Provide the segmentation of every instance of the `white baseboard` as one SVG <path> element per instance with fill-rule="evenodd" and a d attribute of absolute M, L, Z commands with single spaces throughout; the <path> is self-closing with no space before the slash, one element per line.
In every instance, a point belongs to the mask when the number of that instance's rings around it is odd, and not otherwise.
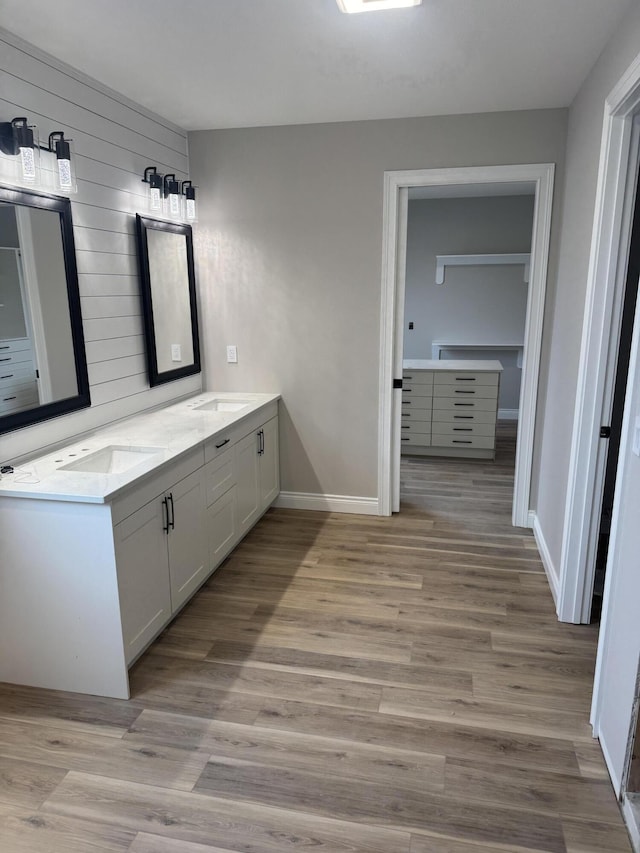
<path fill-rule="evenodd" d="M 316 511 L 348 513 L 368 515 L 379 515 L 379 503 L 377 498 L 310 493 L 290 492 L 280 492 L 280 494 L 273 505 L 280 508 L 308 510 Z"/>
<path fill-rule="evenodd" d="M 640 853 L 640 826 L 639 822 L 640 816 L 637 804 L 632 804 L 629 797 L 625 795 L 622 802 L 622 812 L 629 835 L 634 853 Z"/>
<path fill-rule="evenodd" d="M 557 610 L 559 595 L 559 576 L 551 558 L 547 544 L 535 512 L 530 512 L 529 517 L 532 522 L 532 526 L 535 539 L 555 604 Z"/>
<path fill-rule="evenodd" d="M 511 409 L 499 408 L 498 411 L 498 420 L 506 420 L 519 421 L 519 409 Z"/>

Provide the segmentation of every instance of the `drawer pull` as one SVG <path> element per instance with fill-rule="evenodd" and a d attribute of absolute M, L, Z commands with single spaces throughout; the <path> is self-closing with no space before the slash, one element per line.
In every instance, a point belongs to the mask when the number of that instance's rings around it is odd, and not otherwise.
<path fill-rule="evenodd" d="M 3 398 L 3 402 L 4 402 L 17 399 L 16 398 L 16 395 L 12 396 Z"/>
<path fill-rule="evenodd" d="M 407 375 L 405 374 L 403 378 L 406 379 L 412 379 L 415 378 L 411 375 Z"/>
<path fill-rule="evenodd" d="M 410 439 L 408 438 L 401 437 L 401 441 L 410 441 Z"/>
<path fill-rule="evenodd" d="M 475 390 L 465 390 L 455 389 L 455 393 L 458 394 L 475 394 Z"/>
<path fill-rule="evenodd" d="M 454 381 L 476 381 L 476 377 L 466 377 L 456 376 Z"/>
<path fill-rule="evenodd" d="M 472 444 L 473 443 L 472 440 L 459 440 L 453 439 L 452 442 L 453 443 L 468 444 Z"/>
<path fill-rule="evenodd" d="M 457 402 L 453 405 L 457 407 L 459 406 L 464 407 L 464 406 L 469 407 L 474 407 L 475 405 L 475 403 L 461 403 Z"/>
<path fill-rule="evenodd" d="M 407 430 L 411 428 L 410 425 L 403 425 L 402 424 L 401 429 L 405 429 Z"/>
<path fill-rule="evenodd" d="M 0 358 L 0 361 L 3 362 L 7 362 L 12 360 L 11 357 L 6 357 L 8 358 Z"/>
<path fill-rule="evenodd" d="M 0 376 L 0 379 L 5 379 L 14 377 L 13 376 L 13 374 L 8 374 Z"/>
<path fill-rule="evenodd" d="M 402 403 L 402 405 L 411 405 L 411 401 L 407 401 L 403 400 Z"/>
<path fill-rule="evenodd" d="M 467 427 L 463 428 L 459 427 L 455 427 L 454 426 L 453 431 L 465 431 L 470 432 L 468 431 L 473 431 L 473 428 Z"/>
<path fill-rule="evenodd" d="M 10 348 L 9 345 L 2 345 L 4 346 L 0 346 L 0 350 L 8 350 Z"/>
<path fill-rule="evenodd" d="M 453 418 L 456 419 L 474 419 L 474 416 L 470 415 L 454 415 Z M 465 405 L 463 404 L 455 404 L 458 405 Z"/>
<path fill-rule="evenodd" d="M 227 438 L 220 443 L 221 444 L 216 444 L 215 447 L 216 449 L 220 449 L 221 448 L 230 442 L 230 440 L 231 439 Z"/>

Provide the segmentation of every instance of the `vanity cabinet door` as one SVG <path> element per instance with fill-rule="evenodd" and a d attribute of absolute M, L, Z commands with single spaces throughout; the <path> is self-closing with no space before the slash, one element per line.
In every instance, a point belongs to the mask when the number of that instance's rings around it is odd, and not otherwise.
<path fill-rule="evenodd" d="M 204 580 L 208 572 L 208 549 L 205 507 L 205 484 L 204 471 L 200 469 L 174 485 L 165 496 L 168 504 L 169 526 L 167 541 L 169 557 L 169 565 L 172 611 L 179 609 Z"/>
<path fill-rule="evenodd" d="M 166 508 L 162 499 L 158 498 L 145 505 L 114 527 L 114 533 L 121 619 L 127 665 L 149 644 L 171 617 L 171 600 L 167 543 L 164 528 L 166 524 Z"/>
<path fill-rule="evenodd" d="M 240 537 L 249 530 L 257 518 L 260 512 L 260 497 L 259 480 L 260 472 L 259 461 L 260 439 L 259 432 L 255 431 L 246 436 L 237 443 L 234 448 L 235 454 L 237 489 L 238 532 Z"/>
<path fill-rule="evenodd" d="M 260 506 L 261 510 L 266 509 L 279 494 L 279 453 L 278 430 L 278 418 L 273 418 L 262 427 L 261 452 L 259 456 Z"/>
<path fill-rule="evenodd" d="M 237 487 L 233 485 L 207 509 L 207 521 L 209 552 L 209 565 L 211 570 L 215 569 L 227 555 L 235 543 L 238 537 L 237 514 Z"/>

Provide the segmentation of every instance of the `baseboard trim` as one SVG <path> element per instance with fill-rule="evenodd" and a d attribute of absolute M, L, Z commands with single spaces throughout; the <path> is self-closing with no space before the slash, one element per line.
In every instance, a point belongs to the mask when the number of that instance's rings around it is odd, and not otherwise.
<path fill-rule="evenodd" d="M 529 518 L 533 517 L 532 522 L 532 526 L 535 539 L 555 604 L 557 611 L 559 596 L 559 576 L 553 562 L 537 516 L 535 512 L 529 512 Z"/>
<path fill-rule="evenodd" d="M 519 409 L 511 409 L 499 408 L 498 411 L 498 420 L 502 420 L 519 421 Z"/>
<path fill-rule="evenodd" d="M 637 793 L 635 799 L 626 794 L 622 801 L 622 811 L 626 826 L 629 833 L 632 847 L 635 853 L 640 853 L 640 805 L 637 801 Z"/>
<path fill-rule="evenodd" d="M 379 502 L 377 498 L 337 495 L 331 495 L 315 493 L 287 492 L 280 492 L 280 494 L 272 506 L 280 508 L 368 515 L 379 515 Z"/>

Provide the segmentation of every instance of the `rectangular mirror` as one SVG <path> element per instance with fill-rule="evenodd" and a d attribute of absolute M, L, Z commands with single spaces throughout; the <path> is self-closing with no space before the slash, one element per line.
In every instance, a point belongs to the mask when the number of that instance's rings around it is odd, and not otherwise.
<path fill-rule="evenodd" d="M 137 215 L 137 232 L 149 380 L 151 386 L 174 380 L 200 372 L 200 361 L 192 235 L 191 226 L 163 221 Z"/>
<path fill-rule="evenodd" d="M 74 244 L 71 206 L 68 199 L 20 190 L 0 188 L 0 434 L 89 406 L 90 399 Z"/>

